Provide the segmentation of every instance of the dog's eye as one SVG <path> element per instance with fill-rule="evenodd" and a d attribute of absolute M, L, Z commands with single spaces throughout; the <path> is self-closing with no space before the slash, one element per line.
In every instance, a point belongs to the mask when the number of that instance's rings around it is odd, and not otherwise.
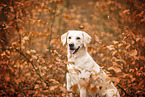
<path fill-rule="evenodd" d="M 79 37 L 75 38 L 78 40 L 81 38 Z"/>
<path fill-rule="evenodd" d="M 71 37 L 67 37 L 70 39 L 71 39 Z"/>

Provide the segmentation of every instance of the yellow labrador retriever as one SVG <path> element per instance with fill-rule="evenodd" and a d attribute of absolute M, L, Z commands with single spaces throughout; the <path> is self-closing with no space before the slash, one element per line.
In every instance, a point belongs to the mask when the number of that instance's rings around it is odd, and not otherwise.
<path fill-rule="evenodd" d="M 78 87 L 78 91 L 80 95 L 80 97 L 120 97 L 118 90 L 116 88 L 111 81 L 106 78 L 108 78 L 106 74 L 100 67 L 92 58 L 87 51 L 87 44 L 89 44 L 91 40 L 91 38 L 86 32 L 82 31 L 73 30 L 69 30 L 69 31 L 62 35 L 61 38 L 63 45 L 67 44 L 67 53 L 68 62 L 70 62 L 71 63 L 67 65 L 68 73 L 66 74 L 67 86 L 67 90 L 74 92 L 72 91 L 75 90 L 71 88 L 75 85 L 79 86 Z M 87 80 L 94 75 L 95 75 L 93 80 L 89 81 Z M 92 91 L 88 90 L 91 88 L 89 87 L 92 87 Z M 69 94 L 70 97 L 74 96 L 71 94 Z M 91 82 L 92 84 L 88 83 Z M 93 87 L 92 85 L 93 83 Z M 77 88 L 76 86 L 75 88 Z"/>

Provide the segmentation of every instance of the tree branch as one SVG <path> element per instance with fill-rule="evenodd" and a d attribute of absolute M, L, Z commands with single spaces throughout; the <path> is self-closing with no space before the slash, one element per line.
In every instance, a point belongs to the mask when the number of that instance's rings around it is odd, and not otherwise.
<path fill-rule="evenodd" d="M 55 5 L 54 9 L 55 7 L 54 13 L 52 10 L 52 21 L 51 28 L 49 41 L 48 46 L 49 52 L 51 48 L 50 46 L 50 43 L 52 38 L 52 34 L 53 30 L 52 31 L 55 19 L 56 10 L 57 4 L 55 4 Z"/>
<path fill-rule="evenodd" d="M 126 96 L 130 96 L 129 95 L 123 88 L 118 85 L 115 86 L 118 86 L 123 92 L 124 90 L 124 92 Z"/>
<path fill-rule="evenodd" d="M 39 76 L 41 80 L 45 82 L 48 87 L 49 87 L 49 84 L 45 81 L 44 81 L 42 77 L 37 71 L 37 70 L 34 65 L 32 61 L 29 60 L 29 58 L 27 58 L 27 56 L 18 50 L 19 49 L 13 48 L 18 52 L 29 62 L 30 62 L 37 75 Z"/>
<path fill-rule="evenodd" d="M 20 53 L 21 51 L 21 32 L 20 34 L 18 24 L 16 20 L 17 20 L 17 12 L 15 8 L 14 7 L 14 0 L 12 0 L 12 5 L 14 10 L 14 14 L 15 16 L 14 17 L 15 27 L 19 35 L 20 46 L 19 50 L 20 48 Z M 21 53 L 20 55 L 19 59 L 20 57 L 19 61 L 20 65 L 19 66 L 19 78 L 21 74 Z"/>

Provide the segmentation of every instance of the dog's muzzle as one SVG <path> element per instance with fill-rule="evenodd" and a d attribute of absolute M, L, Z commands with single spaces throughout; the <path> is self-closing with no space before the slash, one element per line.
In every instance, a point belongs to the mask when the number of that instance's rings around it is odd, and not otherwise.
<path fill-rule="evenodd" d="M 72 54 L 74 54 L 79 50 L 80 46 L 76 49 L 74 48 L 74 44 L 72 43 L 73 44 L 69 44 L 69 52 Z"/>

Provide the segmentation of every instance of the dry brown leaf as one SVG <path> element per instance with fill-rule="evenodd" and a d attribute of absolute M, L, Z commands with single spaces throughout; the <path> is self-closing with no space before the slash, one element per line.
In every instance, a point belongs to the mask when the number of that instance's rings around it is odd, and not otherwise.
<path fill-rule="evenodd" d="M 50 79 L 48 80 L 54 84 L 58 84 L 60 83 L 56 80 L 54 79 Z"/>
<path fill-rule="evenodd" d="M 120 81 L 121 80 L 117 77 L 111 77 L 111 80 L 116 83 L 119 83 Z"/>
<path fill-rule="evenodd" d="M 133 78 L 133 75 L 129 74 L 125 74 L 124 73 L 123 78 L 127 77 L 128 78 Z"/>
<path fill-rule="evenodd" d="M 107 46 L 106 47 L 110 50 L 115 50 L 114 45 L 109 45 Z"/>
<path fill-rule="evenodd" d="M 40 88 L 38 84 L 36 84 L 34 88 L 37 89 L 39 89 Z"/>
<path fill-rule="evenodd" d="M 135 56 L 139 53 L 138 52 L 136 49 L 129 52 L 130 57 L 131 56 Z"/>
<path fill-rule="evenodd" d="M 116 68 L 112 67 L 109 67 L 108 70 L 112 70 L 116 72 L 117 73 L 121 72 L 122 70 L 120 68 L 114 67 Z"/>
<path fill-rule="evenodd" d="M 92 76 L 93 80 L 95 80 L 99 78 L 97 75 L 92 75 L 91 78 Z"/>
<path fill-rule="evenodd" d="M 5 74 L 5 79 L 6 81 L 10 81 L 10 77 L 9 74 Z"/>
<path fill-rule="evenodd" d="M 99 38 L 96 34 L 95 36 L 95 40 L 99 43 L 101 43 Z"/>
<path fill-rule="evenodd" d="M 75 85 L 71 86 L 71 89 L 76 92 L 77 92 L 78 88 L 78 84 L 73 84 Z M 83 86 L 85 84 L 80 85 Z"/>
<path fill-rule="evenodd" d="M 145 61 L 145 57 L 143 56 L 139 56 L 140 59 Z"/>
<path fill-rule="evenodd" d="M 106 79 L 107 82 L 110 82 L 111 80 L 110 76 L 109 78 L 108 76 Z"/>
<path fill-rule="evenodd" d="M 98 90 L 99 88 L 101 91 L 102 88 L 107 89 L 107 87 L 105 85 L 101 84 L 100 84 L 96 86 Z"/>
<path fill-rule="evenodd" d="M 91 84 L 90 85 L 89 90 L 94 93 L 96 93 L 96 92 L 98 89 L 95 85 Z"/>
<path fill-rule="evenodd" d="M 118 62 L 119 61 L 124 63 L 125 65 L 126 63 L 126 61 L 122 59 L 119 59 L 115 58 L 115 61 Z"/>
<path fill-rule="evenodd" d="M 14 93 L 15 91 L 15 89 L 14 88 L 9 89 L 12 90 L 10 91 Z"/>
<path fill-rule="evenodd" d="M 117 52 L 118 51 L 113 51 L 112 55 L 114 56 Z"/>
<path fill-rule="evenodd" d="M 123 14 L 129 13 L 130 11 L 131 10 L 127 9 L 123 11 Z"/>
<path fill-rule="evenodd" d="M 52 86 L 49 88 L 52 92 L 53 91 L 59 87 L 58 85 L 54 86 Z"/>
<path fill-rule="evenodd" d="M 143 80 L 139 83 L 139 87 L 140 87 L 145 84 L 145 79 Z"/>
<path fill-rule="evenodd" d="M 65 94 L 67 90 L 65 89 L 67 88 L 65 88 L 61 86 L 60 85 L 60 90 L 64 92 Z"/>
<path fill-rule="evenodd" d="M 120 42 L 118 41 L 113 41 L 114 44 L 118 44 Z"/>

